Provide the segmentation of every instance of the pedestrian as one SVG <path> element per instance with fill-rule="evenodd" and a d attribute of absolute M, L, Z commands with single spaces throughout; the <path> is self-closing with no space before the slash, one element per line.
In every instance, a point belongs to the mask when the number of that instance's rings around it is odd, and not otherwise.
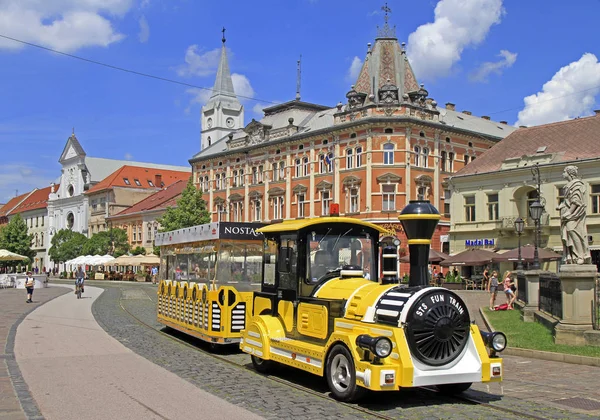
<path fill-rule="evenodd" d="M 155 266 L 153 266 L 151 272 L 152 278 L 152 282 L 153 284 L 157 284 L 158 282 L 157 283 L 158 268 Z"/>
<path fill-rule="evenodd" d="M 507 299 L 508 309 L 513 309 L 513 304 L 516 298 L 515 291 L 514 293 L 513 286 L 516 290 L 516 287 L 514 287 L 514 284 L 511 279 L 511 272 L 507 270 L 504 275 L 504 282 L 503 280 L 504 291 Z"/>
<path fill-rule="evenodd" d="M 498 280 L 498 275 L 497 271 L 493 271 L 491 276 L 488 281 L 486 286 L 486 290 L 490 293 L 490 305 L 489 309 L 493 311 L 495 307 L 495 302 L 497 295 L 497 291 L 499 283 Z"/>
<path fill-rule="evenodd" d="M 489 267 L 486 266 L 483 272 L 483 277 L 481 287 L 482 291 L 485 286 L 487 289 L 487 285 L 489 281 Z"/>
<path fill-rule="evenodd" d="M 34 289 L 35 283 L 35 281 L 31 271 L 28 271 L 26 274 L 25 286 L 27 291 L 27 298 L 26 303 L 32 303 L 32 297 Z"/>

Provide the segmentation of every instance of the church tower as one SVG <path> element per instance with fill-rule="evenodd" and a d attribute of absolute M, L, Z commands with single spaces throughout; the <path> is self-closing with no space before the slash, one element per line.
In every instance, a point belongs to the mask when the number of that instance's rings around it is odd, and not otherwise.
<path fill-rule="evenodd" d="M 204 150 L 231 132 L 243 127 L 244 125 L 244 110 L 234 91 L 232 79 L 227 58 L 225 42 L 225 28 L 223 28 L 223 33 L 221 55 L 215 82 L 211 96 L 207 104 L 202 107 L 201 136 L 201 150 Z"/>

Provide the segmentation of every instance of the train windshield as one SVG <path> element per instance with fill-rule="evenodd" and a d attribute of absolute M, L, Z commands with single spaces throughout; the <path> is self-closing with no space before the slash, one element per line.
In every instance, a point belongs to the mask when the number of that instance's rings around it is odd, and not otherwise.
<path fill-rule="evenodd" d="M 334 226 L 309 232 L 307 240 L 308 251 L 307 272 L 307 282 L 313 284 L 317 283 L 326 275 L 340 270 L 346 266 L 352 266 L 354 271 L 362 271 L 364 277 L 370 279 L 375 270 L 374 265 L 375 261 L 374 254 L 376 245 L 372 235 L 359 226 L 349 226 Z"/>

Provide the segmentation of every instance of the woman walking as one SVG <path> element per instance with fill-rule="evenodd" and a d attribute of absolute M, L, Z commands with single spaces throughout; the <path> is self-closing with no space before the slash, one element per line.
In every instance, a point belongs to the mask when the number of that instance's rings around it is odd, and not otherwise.
<path fill-rule="evenodd" d="M 32 297 L 34 289 L 35 283 L 35 281 L 31 271 L 28 271 L 26 274 L 25 286 L 27 291 L 27 298 L 26 303 L 32 303 Z"/>
<path fill-rule="evenodd" d="M 490 305 L 489 309 L 493 311 L 495 307 L 495 302 L 497 295 L 498 283 L 499 285 L 498 279 L 498 275 L 497 271 L 493 271 L 492 274 L 487 283 L 487 290 L 490 294 Z"/>

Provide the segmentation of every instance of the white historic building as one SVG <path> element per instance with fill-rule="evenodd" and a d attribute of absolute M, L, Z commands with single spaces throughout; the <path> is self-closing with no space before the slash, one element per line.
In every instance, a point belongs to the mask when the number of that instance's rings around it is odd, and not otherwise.
<path fill-rule="evenodd" d="M 221 56 L 214 86 L 212 94 L 207 104 L 202 107 L 201 129 L 201 149 L 204 150 L 210 146 L 215 142 L 223 138 L 228 134 L 244 127 L 244 109 L 237 97 L 234 90 L 227 57 L 225 43 L 225 39 L 223 36 L 222 43 Z"/>

